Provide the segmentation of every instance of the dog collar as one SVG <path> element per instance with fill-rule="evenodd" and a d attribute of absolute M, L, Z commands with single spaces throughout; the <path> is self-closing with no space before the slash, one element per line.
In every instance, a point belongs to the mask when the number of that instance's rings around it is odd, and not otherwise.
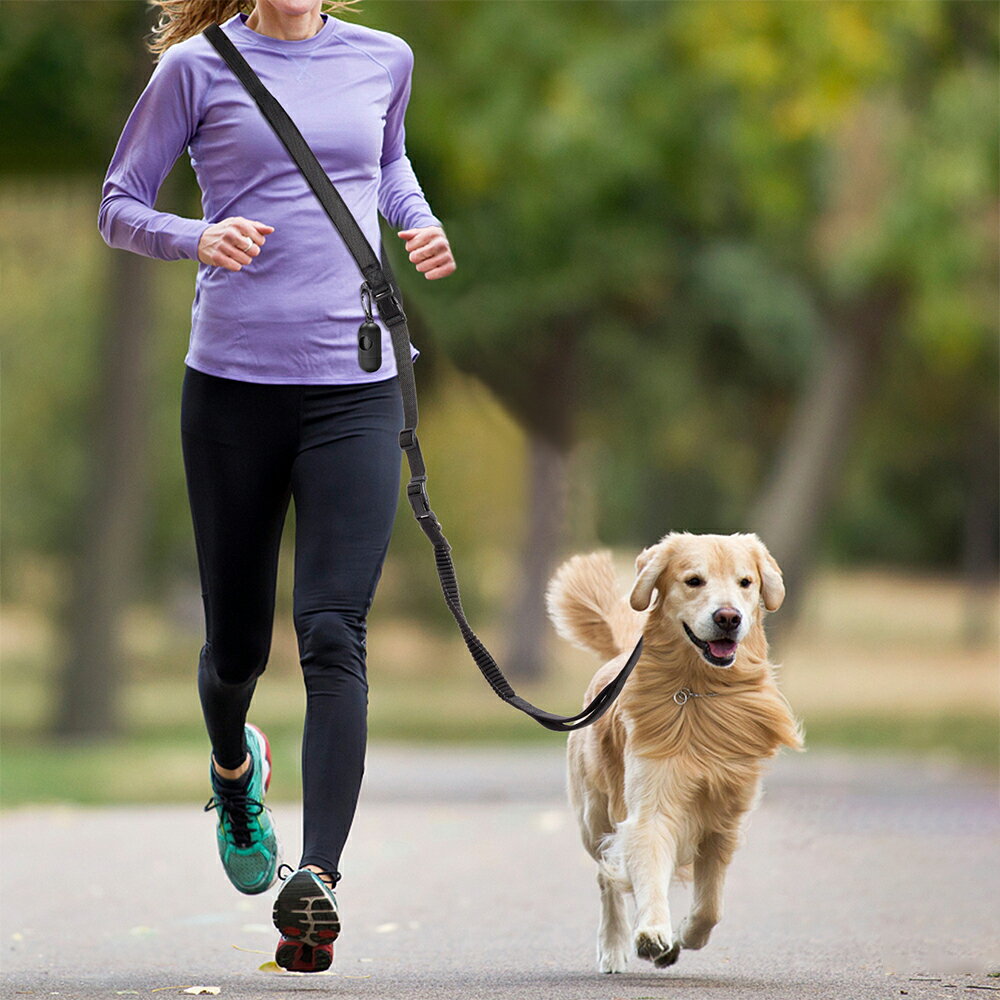
<path fill-rule="evenodd" d="M 694 692 L 687 688 L 683 688 L 674 694 L 672 699 L 677 705 L 682 706 L 691 698 L 712 697 L 718 696 L 718 692 L 698 693 Z"/>

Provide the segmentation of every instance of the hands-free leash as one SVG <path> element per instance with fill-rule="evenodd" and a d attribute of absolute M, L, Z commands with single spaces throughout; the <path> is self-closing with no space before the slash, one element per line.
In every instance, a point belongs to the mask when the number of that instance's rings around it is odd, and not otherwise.
<path fill-rule="evenodd" d="M 249 93 L 298 166 L 354 258 L 364 279 L 361 291 L 366 318 L 359 331 L 359 362 L 366 371 L 376 371 L 381 362 L 380 332 L 371 315 L 371 302 L 390 331 L 404 410 L 404 426 L 398 441 L 408 460 L 411 475 L 407 488 L 408 499 L 419 525 L 434 546 L 436 567 L 446 602 L 479 669 L 501 699 L 535 719 L 540 725 L 555 731 L 569 731 L 590 725 L 603 715 L 617 697 L 640 657 L 643 644 L 641 636 L 624 666 L 581 713 L 565 718 L 539 709 L 516 694 L 492 656 L 469 625 L 464 613 L 449 545 L 430 506 L 426 490 L 427 473 L 416 433 L 418 417 L 417 399 L 408 331 L 400 295 L 383 249 L 381 264 L 349 209 L 294 123 L 219 26 L 213 23 L 203 32 Z"/>

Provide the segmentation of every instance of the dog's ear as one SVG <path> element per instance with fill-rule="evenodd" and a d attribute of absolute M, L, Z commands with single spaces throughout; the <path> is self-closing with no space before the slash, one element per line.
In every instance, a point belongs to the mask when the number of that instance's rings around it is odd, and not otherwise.
<path fill-rule="evenodd" d="M 668 535 L 655 545 L 645 549 L 636 557 L 636 578 L 630 596 L 630 606 L 637 611 L 645 611 L 649 606 L 656 581 L 665 568 L 673 550 L 672 537 Z"/>
<path fill-rule="evenodd" d="M 785 591 L 781 570 L 778 564 L 763 543 L 756 535 L 751 535 L 756 550 L 757 564 L 761 577 L 761 593 L 764 605 L 767 611 L 772 612 L 778 610 L 784 601 Z"/>

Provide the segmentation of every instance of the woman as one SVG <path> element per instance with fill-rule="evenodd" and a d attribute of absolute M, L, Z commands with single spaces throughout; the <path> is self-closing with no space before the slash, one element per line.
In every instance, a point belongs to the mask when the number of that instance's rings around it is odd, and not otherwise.
<path fill-rule="evenodd" d="M 274 904 L 278 964 L 289 970 L 321 971 L 329 967 L 340 924 L 333 888 L 358 798 L 366 745 L 366 621 L 388 546 L 398 498 L 402 409 L 390 336 L 384 331 L 382 368 L 368 374 L 358 364 L 357 331 L 364 318 L 358 268 L 297 168 L 246 92 L 200 31 L 215 21 L 226 32 L 302 131 L 375 249 L 379 248 L 378 211 L 394 225 L 416 270 L 432 281 L 456 269 L 445 233 L 428 206 L 404 150 L 404 116 L 409 97 L 413 53 L 401 38 L 332 17 L 317 0 L 164 0 L 154 0 L 164 13 L 150 48 L 162 54 L 121 135 L 105 181 L 98 225 L 108 245 L 163 259 L 199 260 L 182 394 L 182 446 L 204 601 L 207 633 L 198 668 L 199 693 L 212 749 L 210 773 L 220 856 L 230 881 L 243 893 L 266 892 L 278 875 L 278 844 L 264 797 L 270 778 L 270 753 L 265 735 L 245 721 L 255 685 L 269 657 L 280 536 L 290 497 L 296 509 L 294 619 L 307 694 L 303 748 L 303 851 L 298 868 L 285 882 Z M 201 187 L 204 219 L 187 219 L 153 209 L 159 186 L 186 147 Z"/>

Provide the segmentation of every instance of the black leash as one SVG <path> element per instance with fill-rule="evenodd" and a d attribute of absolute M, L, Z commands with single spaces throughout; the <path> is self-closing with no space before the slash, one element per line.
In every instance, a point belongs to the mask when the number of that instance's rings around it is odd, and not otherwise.
<path fill-rule="evenodd" d="M 426 490 L 426 469 L 416 434 L 418 415 L 416 390 L 405 314 L 384 249 L 381 263 L 348 208 L 294 123 L 220 27 L 213 23 L 203 32 L 244 86 L 298 166 L 357 263 L 364 280 L 361 299 L 375 302 L 379 315 L 390 331 L 404 410 L 404 426 L 398 441 L 408 460 L 411 475 L 406 493 L 418 523 L 433 545 L 437 570 L 446 602 L 479 669 L 499 697 L 552 731 L 569 731 L 589 725 L 602 716 L 617 697 L 640 657 L 643 642 L 641 637 L 622 669 L 581 713 L 565 718 L 539 709 L 516 694 L 492 656 L 469 625 L 464 613 L 449 545 L 430 506 Z M 361 329 L 371 328 L 370 320 Z"/>

